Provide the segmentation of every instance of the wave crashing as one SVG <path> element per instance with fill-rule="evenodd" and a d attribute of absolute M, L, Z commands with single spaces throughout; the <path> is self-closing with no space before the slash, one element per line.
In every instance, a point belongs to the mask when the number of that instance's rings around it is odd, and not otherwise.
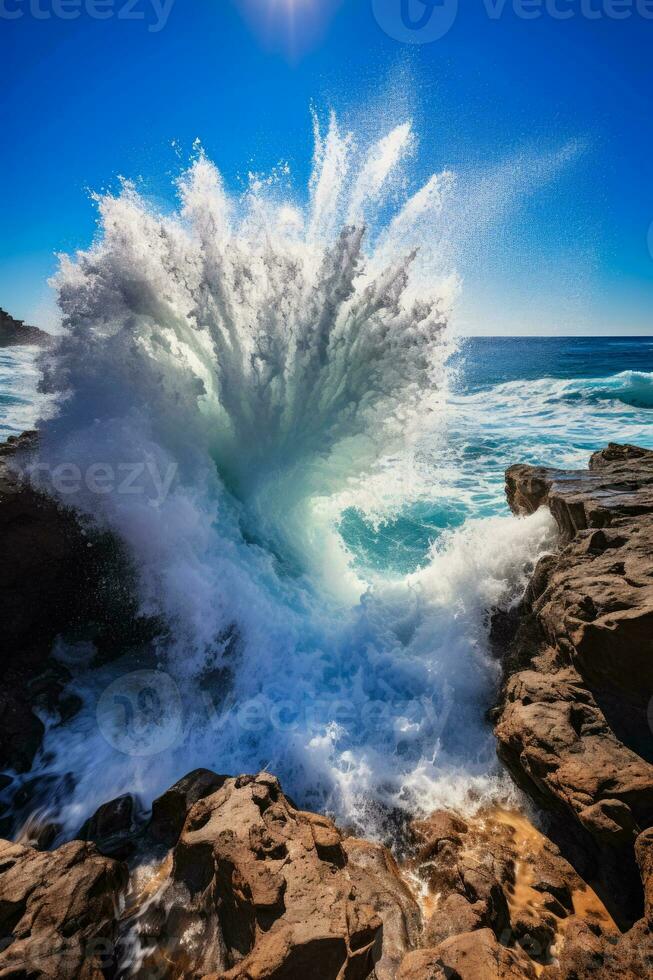
<path fill-rule="evenodd" d="M 48 735 L 43 765 L 77 775 L 76 793 L 63 817 L 71 827 L 97 803 L 137 786 L 149 799 L 195 765 L 237 772 L 271 768 L 291 793 L 315 807 L 329 806 L 344 819 L 369 819 L 369 801 L 424 810 L 442 800 L 461 802 L 471 785 L 489 792 L 494 752 L 482 715 L 497 675 L 484 643 L 487 608 L 519 591 L 527 561 L 550 540 L 551 520 L 542 514 L 521 523 L 506 517 L 468 523 L 433 546 L 420 568 L 406 576 L 364 574 L 337 529 L 344 508 L 353 506 L 380 519 L 420 495 L 435 475 L 425 444 L 436 438 L 448 353 L 447 314 L 458 283 L 443 251 L 448 226 L 447 203 L 456 182 L 451 173 L 434 174 L 411 195 L 406 190 L 415 137 L 408 123 L 363 146 L 332 117 L 325 132 L 315 122 L 315 154 L 307 202 L 298 204 L 283 166 L 268 179 L 252 175 L 242 195 L 229 194 L 220 173 L 201 151 L 178 185 L 180 207 L 168 214 L 155 209 L 126 181 L 119 194 L 99 197 L 100 229 L 93 247 L 63 260 L 56 282 L 66 333 L 46 365 L 46 390 L 60 399 L 58 415 L 43 425 L 42 457 L 75 466 L 145 467 L 127 491 L 92 492 L 85 484 L 69 500 L 121 534 L 139 571 L 143 610 L 162 616 L 169 630 L 155 651 L 126 656 L 119 669 L 128 677 L 144 666 L 164 672 L 180 696 L 174 702 L 179 731 L 160 754 L 127 756 L 99 731 L 98 711 L 120 679 L 115 665 L 95 671 L 80 669 L 75 682 L 86 707 L 72 723 Z M 148 472 L 175 474 L 155 501 L 144 491 Z"/>

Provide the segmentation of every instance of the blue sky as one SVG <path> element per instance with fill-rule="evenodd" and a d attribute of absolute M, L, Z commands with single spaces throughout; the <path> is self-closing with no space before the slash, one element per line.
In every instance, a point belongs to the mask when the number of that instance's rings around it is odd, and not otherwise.
<path fill-rule="evenodd" d="M 564 146 L 576 148 L 554 179 L 532 179 L 518 203 L 504 207 L 488 227 L 471 228 L 461 270 L 465 284 L 455 326 L 464 333 L 653 333 L 653 258 L 647 237 L 653 220 L 653 1 L 643 0 L 556 0 L 537 6 L 504 0 L 463 0 L 448 32 L 430 43 L 408 44 L 384 32 L 378 21 L 396 25 L 401 0 L 128 0 L 59 0 L 0 0 L 0 62 L 4 66 L 0 105 L 0 304 L 15 314 L 47 325 L 51 316 L 46 280 L 55 267 L 54 253 L 89 244 L 95 229 L 95 212 L 88 191 L 115 187 L 118 174 L 139 179 L 148 195 L 169 199 L 172 183 L 198 138 L 232 185 L 247 169 L 265 170 L 287 159 L 300 187 L 307 178 L 312 148 L 309 106 L 332 107 L 354 123 L 385 114 L 392 120 L 411 114 L 420 137 L 419 173 L 449 167 L 471 180 L 517 157 L 546 160 Z M 410 0 L 415 17 L 424 12 L 423 0 Z M 568 20 L 552 16 L 551 9 L 570 11 Z M 294 34 L 289 30 L 288 9 L 294 10 Z"/>

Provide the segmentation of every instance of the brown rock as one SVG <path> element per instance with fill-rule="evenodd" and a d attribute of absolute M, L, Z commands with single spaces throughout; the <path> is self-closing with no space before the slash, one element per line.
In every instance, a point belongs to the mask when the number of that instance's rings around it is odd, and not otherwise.
<path fill-rule="evenodd" d="M 0 845 L 0 977 L 29 978 L 51 977 L 57 980 L 100 978 L 104 976 L 103 969 L 110 969 L 113 962 L 113 946 L 117 927 L 118 899 L 127 882 L 127 871 L 123 865 L 99 855 L 93 844 L 72 841 L 51 854 L 3 841 Z"/>
<path fill-rule="evenodd" d="M 23 345 L 33 345 L 42 347 L 49 346 L 53 341 L 53 336 L 36 327 L 27 325 L 22 320 L 17 320 L 5 311 L 0 308 L 0 348 Z"/>
<path fill-rule="evenodd" d="M 506 674 L 500 708 L 494 713 L 499 754 L 518 784 L 554 817 L 552 828 L 566 853 L 586 875 L 597 879 L 615 917 L 625 928 L 641 915 L 643 898 L 632 847 L 639 832 L 653 823 L 653 743 L 647 710 L 653 694 L 653 453 L 636 447 L 612 445 L 592 457 L 589 471 L 568 472 L 523 466 L 511 467 L 506 476 L 507 496 L 515 512 L 530 513 L 545 502 L 553 512 L 567 546 L 540 564 L 524 600 L 512 645 L 505 655 Z"/>
<path fill-rule="evenodd" d="M 398 865 L 386 847 L 366 841 L 349 837 L 342 843 L 347 857 L 347 871 L 358 896 L 380 916 L 383 924 L 381 954 L 375 965 L 375 980 L 394 980 L 398 966 L 406 953 L 421 942 L 422 915 L 418 903 L 401 875 Z"/>
<path fill-rule="evenodd" d="M 642 980 L 653 975 L 653 944 L 651 934 L 643 923 L 639 923 L 621 938 L 605 936 L 599 928 L 579 918 L 570 919 L 557 954 L 557 961 L 543 973 L 547 980 L 605 980 L 612 977 L 622 980 Z"/>
<path fill-rule="evenodd" d="M 423 880 L 430 895 L 439 895 L 441 901 L 453 896 L 463 897 L 470 907 L 466 912 L 459 902 L 448 907 L 456 910 L 455 918 L 447 919 L 438 906 L 428 924 L 428 934 L 434 936 L 452 932 L 458 921 L 461 931 L 468 931 L 479 924 L 490 926 L 500 933 L 510 926 L 506 889 L 514 880 L 515 851 L 511 844 L 511 833 L 507 827 L 497 827 L 493 822 L 488 826 L 482 818 L 473 822 L 465 822 L 455 815 L 445 811 L 438 811 L 425 820 L 416 821 L 411 825 L 416 841 L 414 867 L 416 875 Z"/>
<path fill-rule="evenodd" d="M 644 888 L 645 904 L 645 916 L 649 924 L 653 927 L 653 828 L 650 828 L 639 836 L 635 844 L 635 855 L 640 871 Z"/>
<path fill-rule="evenodd" d="M 425 948 L 412 951 L 408 953 L 402 962 L 396 976 L 396 980 L 451 980 L 452 974 L 446 971 L 444 964 L 437 949 Z"/>
<path fill-rule="evenodd" d="M 168 847 L 172 847 L 177 842 L 190 807 L 199 800 L 213 793 L 223 785 L 229 777 L 218 775 L 206 769 L 197 769 L 182 778 L 161 796 L 154 800 L 148 833 L 152 839 Z"/>
<path fill-rule="evenodd" d="M 377 977 L 391 979 L 405 952 L 419 942 L 422 916 L 390 853 L 380 845 L 344 838 L 329 818 L 299 810 L 285 797 L 275 777 L 268 774 L 230 778 L 199 770 L 182 779 L 157 801 L 149 826 L 135 829 L 138 817 L 132 796 L 124 796 L 98 809 L 81 830 L 105 846 L 132 842 L 130 881 L 125 865 L 100 855 L 93 843 L 75 841 L 49 853 L 3 842 L 0 852 L 0 976 L 101 978 L 103 969 L 137 977 L 156 977 L 294 978 L 365 980 L 377 965 Z M 177 838 L 172 849 L 158 865 L 151 860 L 171 837 Z"/>
<path fill-rule="evenodd" d="M 465 980 L 535 980 L 536 974 L 534 968 L 523 954 L 510 950 L 499 944 L 490 928 L 451 937 L 433 949 L 416 951 L 408 954 L 404 960 L 397 975 L 397 980 Z"/>
<path fill-rule="evenodd" d="M 484 810 L 463 822 L 458 816 L 441 811 L 412 825 L 415 836 L 415 854 L 407 869 L 423 882 L 422 899 L 427 921 L 420 944 L 432 951 L 453 937 L 491 930 L 499 945 L 512 950 L 516 957 L 500 967 L 515 970 L 520 963 L 527 977 L 536 966 L 538 971 L 549 968 L 558 945 L 577 906 L 592 923 L 603 928 L 607 937 L 616 937 L 618 930 L 601 901 L 561 855 L 557 847 L 521 813 L 498 808 Z M 418 970 L 419 956 L 407 961 L 413 970 Z M 436 958 L 432 968 L 436 977 L 440 967 Z"/>
<path fill-rule="evenodd" d="M 149 825 L 133 830 L 138 821 L 133 798 L 126 795 L 98 809 L 83 831 L 103 842 L 127 839 L 132 843 L 130 878 L 124 865 L 100 855 L 93 844 L 76 841 L 48 854 L 5 842 L 0 849 L 0 977 L 100 977 L 105 975 L 214 980 L 304 980 L 392 980 L 396 978 L 533 978 L 536 973 L 557 980 L 599 976 L 597 962 L 629 976 L 634 964 L 648 965 L 652 949 L 649 930 L 643 922 L 621 939 L 601 903 L 550 842 L 519 813 L 494 809 L 464 820 L 444 810 L 414 824 L 415 853 L 402 870 L 384 846 L 343 837 L 329 818 L 297 809 L 283 794 L 276 778 L 266 773 L 231 778 L 200 770 L 188 775 L 160 797 Z M 642 835 L 637 848 L 645 880 L 649 873 L 649 835 Z M 163 840 L 177 838 L 161 862 Z"/>
<path fill-rule="evenodd" d="M 434 947 L 445 940 L 453 936 L 473 931 L 487 927 L 487 911 L 485 903 L 481 901 L 471 902 L 463 895 L 456 893 L 452 893 L 439 902 L 435 911 L 425 926 L 423 941 L 425 946 Z"/>
<path fill-rule="evenodd" d="M 359 867 L 350 871 L 341 835 L 329 819 L 297 810 L 283 794 L 276 778 L 263 772 L 256 777 L 227 778 L 218 789 L 191 805 L 174 850 L 169 875 L 165 877 L 155 899 L 129 919 L 131 935 L 138 934 L 147 954 L 136 976 L 146 976 L 155 964 L 161 977 L 178 976 L 165 962 L 179 962 L 183 953 L 187 974 L 229 978 L 342 977 L 365 980 L 382 954 L 384 926 L 369 900 L 380 893 L 400 920 L 402 900 L 408 907 L 409 899 L 394 882 L 394 897 L 388 884 L 370 882 L 369 868 L 359 854 Z M 183 935 L 195 936 L 192 952 L 174 942 Z M 160 949 L 166 949 L 165 961 L 161 962 Z"/>
<path fill-rule="evenodd" d="M 82 826 L 76 836 L 81 840 L 93 842 L 102 855 L 119 859 L 127 859 L 135 850 L 137 845 L 135 838 L 141 822 L 141 808 L 137 799 L 131 794 L 127 794 L 102 805 Z"/>
<path fill-rule="evenodd" d="M 509 504 L 515 513 L 534 513 L 541 505 L 548 505 L 567 539 L 572 540 L 578 531 L 590 528 L 603 528 L 613 526 L 618 519 L 653 513 L 653 452 L 634 446 L 611 444 L 606 449 L 594 454 L 590 459 L 589 470 L 566 471 L 520 464 L 509 468 L 506 474 L 506 491 Z"/>

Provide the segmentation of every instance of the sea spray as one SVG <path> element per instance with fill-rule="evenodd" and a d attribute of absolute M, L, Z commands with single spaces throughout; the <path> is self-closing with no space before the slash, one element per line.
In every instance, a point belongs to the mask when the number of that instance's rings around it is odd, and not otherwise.
<path fill-rule="evenodd" d="M 298 574 L 321 575 L 321 587 L 335 586 L 338 576 L 317 566 L 328 552 L 347 580 L 347 559 L 328 526 L 316 527 L 316 505 L 405 450 L 411 431 L 424 431 L 434 416 L 450 346 L 444 333 L 453 280 L 412 273 L 425 220 L 435 227 L 444 206 L 444 190 L 433 192 L 434 177 L 379 228 L 376 209 L 387 202 L 413 133 L 405 124 L 364 150 L 332 120 L 324 137 L 316 126 L 316 150 L 308 204 L 303 210 L 283 197 L 280 175 L 268 180 L 253 176 L 239 200 L 228 195 L 218 170 L 201 154 L 179 183 L 181 209 L 167 216 L 153 212 L 128 183 L 119 195 L 100 199 L 101 230 L 94 248 L 63 261 L 57 284 L 67 334 L 47 371 L 47 389 L 67 394 L 59 418 L 44 432 L 44 452 L 72 461 L 100 458 L 111 463 L 154 457 L 161 473 L 178 464 L 178 491 L 163 512 L 205 489 L 202 527 L 211 523 L 218 500 L 236 535 L 242 531 Z M 134 501 L 113 493 L 100 500 L 82 494 L 74 503 L 119 524 L 134 517 Z"/>
<path fill-rule="evenodd" d="M 508 517 L 471 522 L 440 537 L 406 576 L 366 569 L 338 530 L 347 507 L 382 523 L 444 481 L 442 448 L 447 359 L 452 350 L 446 320 L 458 281 L 446 246 L 452 235 L 447 206 L 457 184 L 451 172 L 432 176 L 413 192 L 405 191 L 414 136 L 408 123 L 364 147 L 332 117 L 325 133 L 316 125 L 316 152 L 307 202 L 301 204 L 287 187 L 284 167 L 269 180 L 254 175 L 240 197 L 228 193 L 218 169 L 201 153 L 179 183 L 180 208 L 168 214 L 154 210 L 126 181 L 118 195 L 99 198 L 100 228 L 93 247 L 63 260 L 56 282 L 66 332 L 45 367 L 45 388 L 61 400 L 58 415 L 42 427 L 41 457 L 51 463 L 112 468 L 146 466 L 127 492 L 92 492 L 85 481 L 66 500 L 121 534 L 138 570 L 143 610 L 166 622 L 165 638 L 152 650 L 127 652 L 120 662 L 93 669 L 80 662 L 73 682 L 85 706 L 71 723 L 49 729 L 41 762 L 45 770 L 74 773 L 76 790 L 59 817 L 72 831 L 96 804 L 127 790 L 148 800 L 195 765 L 233 772 L 272 769 L 303 803 L 370 826 L 370 802 L 416 810 L 494 791 L 494 749 L 484 718 L 498 674 L 486 647 L 488 609 L 518 595 L 531 560 L 552 541 L 552 520 L 544 513 L 520 522 Z M 153 720 L 155 737 L 138 753 L 128 730 L 140 713 Z M 170 473 L 176 474 L 163 498 L 143 491 L 146 472 Z"/>

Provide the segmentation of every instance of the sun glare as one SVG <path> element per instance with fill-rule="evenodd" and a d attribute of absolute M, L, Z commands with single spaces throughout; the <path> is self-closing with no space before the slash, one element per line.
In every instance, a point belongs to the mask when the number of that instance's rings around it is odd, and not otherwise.
<path fill-rule="evenodd" d="M 322 36 L 341 0 L 238 0 L 238 4 L 243 14 L 253 31 L 266 46 L 283 49 L 287 53 L 294 57 L 301 55 L 313 46 Z"/>

